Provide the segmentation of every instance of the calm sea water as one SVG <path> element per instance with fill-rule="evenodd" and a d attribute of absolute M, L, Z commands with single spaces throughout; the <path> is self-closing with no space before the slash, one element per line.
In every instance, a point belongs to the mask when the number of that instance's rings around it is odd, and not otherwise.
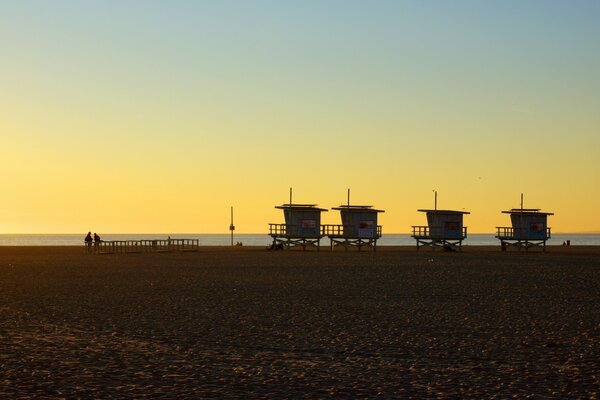
<path fill-rule="evenodd" d="M 0 234 L 0 246 L 63 246 L 82 245 L 85 235 L 77 234 Z M 559 245 L 569 239 L 572 245 L 600 245 L 600 234 L 554 234 L 548 242 L 549 245 Z M 231 238 L 229 234 L 171 234 L 171 239 L 182 238 L 199 239 L 201 245 L 208 246 L 230 246 Z M 252 246 L 269 246 L 272 240 L 267 234 L 236 234 L 233 242 L 241 242 L 245 245 Z M 407 234 L 384 234 L 378 242 L 378 246 L 415 245 L 415 241 Z M 166 239 L 169 234 L 101 234 L 103 240 L 119 240 Z M 476 246 L 499 245 L 499 241 L 495 239 L 494 234 L 470 234 L 463 244 Z M 329 245 L 329 241 L 326 237 L 321 243 L 325 245 Z"/>

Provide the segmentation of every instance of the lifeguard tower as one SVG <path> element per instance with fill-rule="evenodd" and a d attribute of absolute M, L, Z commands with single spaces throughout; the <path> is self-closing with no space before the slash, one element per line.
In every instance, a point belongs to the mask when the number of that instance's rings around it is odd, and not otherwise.
<path fill-rule="evenodd" d="M 417 241 L 417 251 L 422 245 L 431 246 L 434 251 L 440 246 L 445 249 L 456 250 L 462 250 L 462 241 L 467 238 L 467 227 L 463 226 L 463 216 L 471 213 L 466 211 L 446 210 L 437 210 L 437 192 L 435 192 L 435 206 L 433 210 L 429 209 L 420 209 L 417 211 L 426 213 L 428 226 L 412 226 L 412 237 Z"/>
<path fill-rule="evenodd" d="M 521 194 L 521 208 L 513 209 L 501 212 L 506 214 L 510 214 L 512 227 L 497 227 L 497 232 L 496 236 L 501 242 L 501 247 L 502 251 L 506 251 L 509 246 L 516 246 L 520 251 L 523 247 L 527 251 L 532 247 L 541 247 L 545 253 L 546 247 L 546 241 L 551 238 L 551 228 L 547 226 L 547 217 L 555 214 L 547 212 L 543 212 L 538 209 L 529 209 L 523 208 L 523 198 Z"/>
<path fill-rule="evenodd" d="M 289 249 L 296 246 L 300 246 L 304 250 L 308 247 L 316 247 L 318 251 L 320 247 L 320 241 L 323 236 L 321 232 L 321 213 L 329 210 L 318 208 L 316 204 L 294 204 L 292 201 L 292 191 L 290 188 L 290 203 L 274 207 L 283 210 L 285 222 L 284 224 L 269 224 L 269 234 L 273 239 L 273 248 L 277 248 L 278 245 Z"/>
<path fill-rule="evenodd" d="M 343 246 L 346 251 L 351 247 L 357 247 L 359 251 L 364 247 L 372 248 L 375 252 L 377 240 L 382 236 L 382 226 L 377 224 L 378 214 L 385 211 L 376 209 L 371 206 L 350 205 L 350 192 L 348 189 L 348 201 L 347 205 L 341 205 L 332 209 L 340 211 L 342 225 L 323 225 L 322 232 L 329 237 L 331 250 L 336 246 Z"/>

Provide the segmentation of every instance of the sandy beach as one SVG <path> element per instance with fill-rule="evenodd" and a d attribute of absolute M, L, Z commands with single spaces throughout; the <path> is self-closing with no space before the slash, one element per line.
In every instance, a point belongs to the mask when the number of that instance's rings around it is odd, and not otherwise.
<path fill-rule="evenodd" d="M 599 398 L 600 389 L 600 247 L 550 247 L 547 253 L 500 252 L 498 248 L 466 248 L 463 253 L 416 252 L 414 248 L 381 248 L 376 252 L 268 252 L 261 248 L 203 248 L 195 253 L 89 255 L 80 247 L 0 247 L 0 398 L 14 399 L 45 398 L 397 398 Z"/>

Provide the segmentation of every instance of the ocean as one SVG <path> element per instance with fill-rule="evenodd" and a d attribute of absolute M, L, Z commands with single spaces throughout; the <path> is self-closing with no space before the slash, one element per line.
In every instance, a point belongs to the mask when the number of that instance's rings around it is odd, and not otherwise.
<path fill-rule="evenodd" d="M 0 246 L 64 246 L 83 245 L 85 234 L 0 234 Z M 559 245 L 570 239 L 570 244 L 575 246 L 582 245 L 600 245 L 600 234 L 553 234 L 547 245 Z M 173 239 L 181 238 L 198 239 L 201 246 L 228 246 L 231 242 L 231 234 L 170 234 Z M 266 234 L 234 234 L 234 242 L 240 242 L 244 245 L 253 246 L 269 246 L 273 240 Z M 415 245 L 415 240 L 408 234 L 384 234 L 378 242 L 378 246 L 410 246 Z M 463 243 L 464 246 L 499 246 L 499 241 L 491 234 L 470 234 Z M 100 234 L 103 240 L 117 240 L 166 239 L 169 234 Z M 329 240 L 325 237 L 321 243 L 324 247 L 329 244 Z"/>

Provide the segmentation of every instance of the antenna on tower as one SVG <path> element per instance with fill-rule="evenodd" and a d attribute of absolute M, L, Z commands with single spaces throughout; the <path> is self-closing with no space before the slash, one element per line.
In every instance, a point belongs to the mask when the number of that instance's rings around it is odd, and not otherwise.
<path fill-rule="evenodd" d="M 291 188 L 290 186 L 289 193 L 289 221 L 290 227 L 286 226 L 286 233 L 289 235 L 292 228 L 291 227 L 292 222 L 293 224 L 292 214 L 293 194 L 292 186 Z"/>
<path fill-rule="evenodd" d="M 523 203 L 524 203 L 523 200 L 523 193 L 521 193 L 520 204 L 521 211 L 523 211 L 524 206 Z"/>

